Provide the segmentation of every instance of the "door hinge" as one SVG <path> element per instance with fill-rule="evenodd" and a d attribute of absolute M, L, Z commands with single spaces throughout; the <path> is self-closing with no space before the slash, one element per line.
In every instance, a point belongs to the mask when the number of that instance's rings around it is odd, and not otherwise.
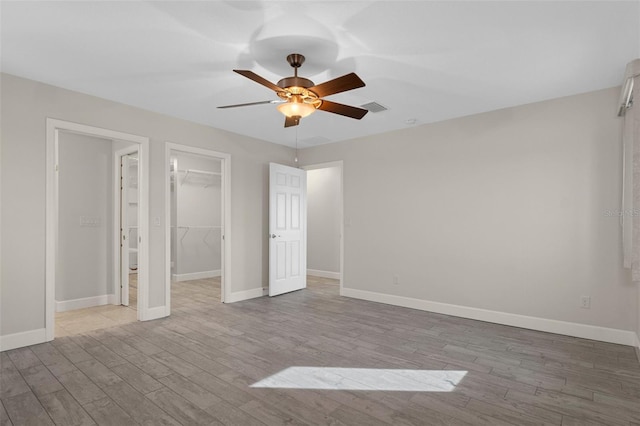
<path fill-rule="evenodd" d="M 59 166 L 57 163 L 55 166 L 55 171 L 58 172 L 59 170 Z"/>

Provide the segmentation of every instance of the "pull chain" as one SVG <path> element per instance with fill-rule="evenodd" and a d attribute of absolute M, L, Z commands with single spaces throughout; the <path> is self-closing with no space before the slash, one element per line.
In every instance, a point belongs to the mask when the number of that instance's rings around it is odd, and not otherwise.
<path fill-rule="evenodd" d="M 298 126 L 296 126 L 295 133 L 295 156 L 294 161 L 296 164 L 297 166 L 298 160 Z"/>

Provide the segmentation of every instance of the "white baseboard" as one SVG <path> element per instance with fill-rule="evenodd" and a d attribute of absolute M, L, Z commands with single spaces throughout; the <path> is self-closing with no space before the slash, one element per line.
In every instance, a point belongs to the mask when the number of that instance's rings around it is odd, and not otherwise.
<path fill-rule="evenodd" d="M 334 279 L 338 279 L 339 281 L 341 273 L 337 272 L 333 272 L 320 270 L 311 269 L 307 269 L 307 275 L 315 276 L 318 277 Z"/>
<path fill-rule="evenodd" d="M 221 270 L 212 270 L 210 271 L 206 271 L 189 273 L 179 274 L 172 274 L 172 281 L 176 282 L 210 278 L 217 277 L 221 276 Z"/>
<path fill-rule="evenodd" d="M 348 288 L 343 288 L 341 294 L 343 296 L 388 304 L 443 314 L 505 325 L 588 339 L 637 347 L 637 339 L 636 333 L 629 331 L 541 318 L 488 310 L 411 298 Z"/>
<path fill-rule="evenodd" d="M 265 288 L 260 287 L 255 289 L 248 290 L 235 292 L 231 293 L 230 297 L 224 303 L 232 303 L 241 301 L 260 297 L 264 296 L 268 294 L 268 287 L 263 287 Z"/>
<path fill-rule="evenodd" d="M 56 312 L 62 312 L 79 309 L 92 307 L 116 303 L 116 294 L 105 294 L 105 295 L 83 298 L 75 299 L 64 301 L 56 301 Z"/>
<path fill-rule="evenodd" d="M 148 321 L 166 317 L 168 316 L 166 311 L 167 311 L 166 307 L 163 305 L 164 306 L 160 306 L 146 309 L 142 316 L 141 321 Z"/>
<path fill-rule="evenodd" d="M 639 363 L 640 361 L 640 333 L 636 334 L 636 341 L 634 346 L 635 348 L 636 355 L 638 359 Z"/>
<path fill-rule="evenodd" d="M 3 336 L 0 336 L 0 352 L 32 345 L 46 342 L 46 329 L 42 328 Z"/>

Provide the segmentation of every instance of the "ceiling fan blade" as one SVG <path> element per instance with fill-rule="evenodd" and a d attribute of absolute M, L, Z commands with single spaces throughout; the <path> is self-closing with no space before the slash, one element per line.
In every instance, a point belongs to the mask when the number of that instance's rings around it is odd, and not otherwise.
<path fill-rule="evenodd" d="M 300 117 L 285 117 L 285 122 L 284 126 L 285 128 L 299 125 L 300 119 Z"/>
<path fill-rule="evenodd" d="M 366 115 L 369 111 L 365 109 L 360 108 L 338 103 L 333 102 L 325 100 L 322 100 L 322 102 L 318 109 L 352 118 L 356 119 L 360 119 Z"/>
<path fill-rule="evenodd" d="M 312 91 L 317 94 L 319 98 L 366 86 L 365 83 L 354 73 L 350 73 L 345 75 L 309 88 L 308 90 Z"/>
<path fill-rule="evenodd" d="M 270 82 L 264 78 L 249 70 L 233 70 L 233 71 L 262 85 L 268 88 L 277 92 L 282 91 L 282 89 L 276 85 Z"/>
<path fill-rule="evenodd" d="M 230 105 L 219 106 L 216 108 L 223 109 L 241 107 L 257 105 L 266 104 L 273 104 L 282 103 L 285 101 L 277 100 L 270 100 L 266 101 L 262 101 L 246 103 Z"/>

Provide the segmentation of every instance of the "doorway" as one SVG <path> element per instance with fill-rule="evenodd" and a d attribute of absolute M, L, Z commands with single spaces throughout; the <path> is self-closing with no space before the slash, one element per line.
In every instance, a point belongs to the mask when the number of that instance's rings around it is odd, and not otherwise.
<path fill-rule="evenodd" d="M 118 304 L 138 310 L 138 255 L 139 251 L 138 246 L 139 238 L 138 234 L 139 212 L 139 163 L 137 147 L 131 146 L 115 152 L 115 180 L 114 185 L 116 189 L 114 215 L 117 220 L 115 228 L 119 242 L 113 257 L 117 260 L 114 266 L 115 287 Z"/>
<path fill-rule="evenodd" d="M 121 301 L 119 289 L 120 285 L 119 252 L 120 239 L 119 222 L 120 213 L 115 207 L 120 197 L 119 187 L 114 183 L 119 171 L 113 167 L 114 151 L 123 146 L 134 146 L 139 163 L 138 188 L 140 201 L 137 214 L 139 250 L 137 260 L 139 271 L 138 281 L 140 290 L 141 307 L 134 315 L 133 320 L 144 320 L 148 270 L 148 255 L 145 245 L 148 235 L 148 226 L 146 218 L 148 214 L 148 178 L 146 174 L 148 157 L 148 138 L 54 119 L 47 119 L 47 133 L 46 230 L 45 327 L 47 341 L 54 340 L 56 327 L 56 312 L 87 308 L 103 305 L 118 305 Z"/>
<path fill-rule="evenodd" d="M 343 248 L 344 223 L 343 212 L 343 161 L 337 161 L 301 167 L 307 172 L 307 273 L 310 286 L 316 285 L 329 287 L 338 285 L 339 293 L 342 294 L 343 282 L 343 267 L 344 263 Z"/>
<path fill-rule="evenodd" d="M 166 153 L 166 198 L 167 234 L 166 261 L 167 315 L 170 314 L 171 305 L 178 307 L 191 302 L 195 293 L 200 295 L 200 300 L 206 303 L 216 301 L 224 302 L 229 288 L 230 262 L 228 249 L 230 241 L 229 177 L 230 155 L 208 150 L 176 144 L 167 144 Z"/>

